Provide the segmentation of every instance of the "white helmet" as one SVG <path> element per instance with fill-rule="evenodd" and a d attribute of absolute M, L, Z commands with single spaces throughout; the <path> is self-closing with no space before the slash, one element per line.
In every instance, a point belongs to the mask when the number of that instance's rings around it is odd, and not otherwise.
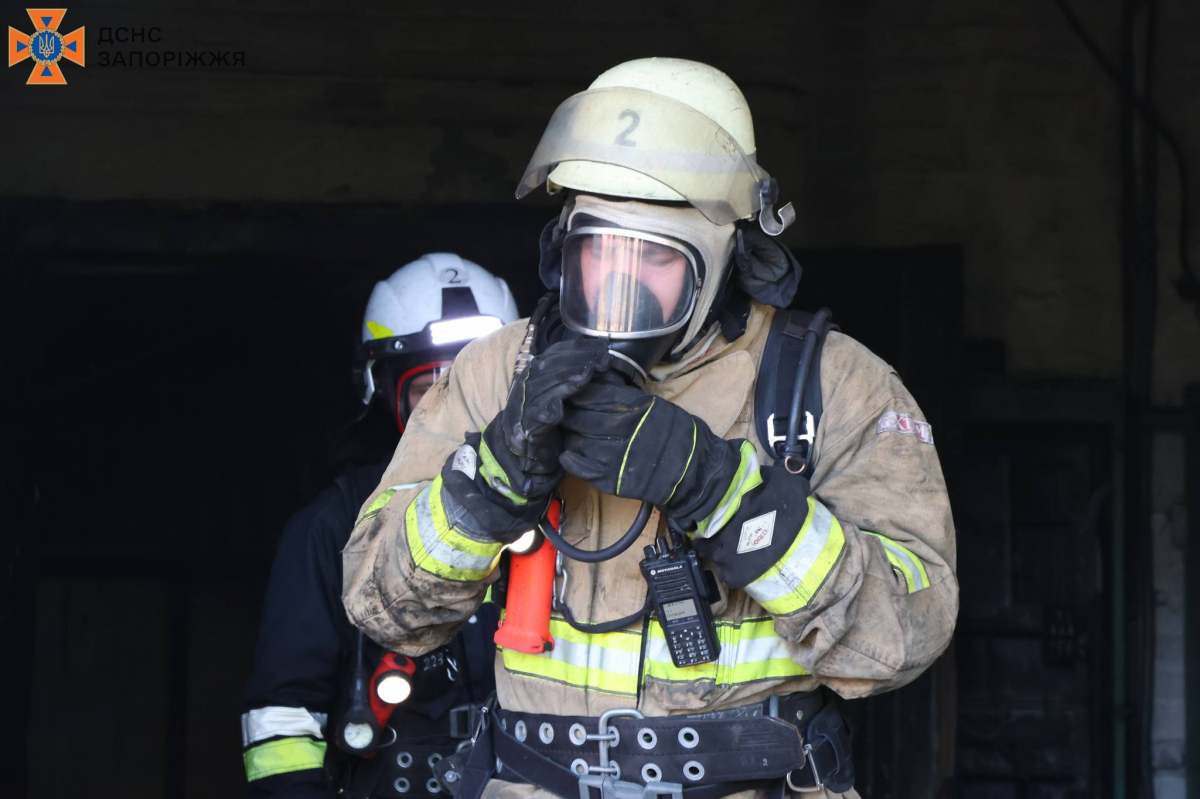
<path fill-rule="evenodd" d="M 391 405 L 401 431 L 417 400 L 466 344 L 518 319 L 517 306 L 506 282 L 474 263 L 451 253 L 429 253 L 397 270 L 389 278 L 376 284 L 368 301 L 361 331 L 362 343 L 355 372 L 364 405 L 379 393 Z"/>

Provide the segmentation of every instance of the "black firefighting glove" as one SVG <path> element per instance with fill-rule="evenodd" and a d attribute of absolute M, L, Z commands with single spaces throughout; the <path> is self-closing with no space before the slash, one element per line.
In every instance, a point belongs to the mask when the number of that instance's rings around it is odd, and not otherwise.
<path fill-rule="evenodd" d="M 602 492 L 647 501 L 661 509 L 682 528 L 689 530 L 708 516 L 724 496 L 739 470 L 740 441 L 725 441 L 713 433 L 704 421 L 666 400 L 649 395 L 638 388 L 607 380 L 592 383 L 568 400 L 561 427 L 567 432 L 560 461 L 565 470 L 586 480 Z"/>
<path fill-rule="evenodd" d="M 645 394 L 640 389 L 596 380 L 568 401 L 561 426 L 568 431 L 560 460 L 568 472 L 587 480 L 606 493 L 648 501 L 666 512 L 668 518 L 691 537 L 698 554 L 709 559 L 728 586 L 741 588 L 761 576 L 786 553 L 802 527 L 808 512 L 809 483 L 804 477 L 788 473 L 780 464 L 761 469 L 753 445 L 743 439 L 727 441 L 714 434 L 703 421 L 666 400 Z"/>
<path fill-rule="evenodd" d="M 454 501 L 466 511 L 464 524 L 499 541 L 513 540 L 539 520 L 547 497 L 565 475 L 558 459 L 563 447 L 563 435 L 558 426 L 563 414 L 563 401 L 584 387 L 594 374 L 608 365 L 609 355 L 605 343 L 592 338 L 556 343 L 536 358 L 512 385 L 505 406 L 480 433 L 470 434 L 462 448 L 448 459 L 442 471 L 444 485 Z"/>

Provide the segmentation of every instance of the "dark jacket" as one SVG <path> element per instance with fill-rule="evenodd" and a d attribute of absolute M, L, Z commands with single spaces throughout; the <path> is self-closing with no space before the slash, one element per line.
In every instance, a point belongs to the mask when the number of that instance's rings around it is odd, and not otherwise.
<path fill-rule="evenodd" d="M 380 480 L 387 462 L 351 468 L 288 522 L 280 540 L 266 595 L 254 669 L 244 695 L 243 736 L 244 757 L 251 797 L 288 797 L 292 799 L 329 798 L 351 783 L 359 796 L 397 796 L 396 780 L 408 780 L 407 796 L 427 794 L 429 753 L 454 750 L 449 733 L 451 708 L 486 698 L 494 686 L 492 634 L 495 628 L 495 610 L 487 604 L 448 647 L 417 659 L 418 668 L 413 697 L 395 711 L 389 724 L 398 740 L 368 760 L 348 756 L 325 741 L 349 696 L 349 668 L 357 634 L 341 604 L 342 566 L 341 555 L 361 506 Z M 371 671 L 385 652 L 367 638 L 364 659 Z M 415 763 L 404 771 L 396 761 L 401 751 L 420 756 L 399 759 Z M 405 742 L 420 743 L 419 751 Z"/>

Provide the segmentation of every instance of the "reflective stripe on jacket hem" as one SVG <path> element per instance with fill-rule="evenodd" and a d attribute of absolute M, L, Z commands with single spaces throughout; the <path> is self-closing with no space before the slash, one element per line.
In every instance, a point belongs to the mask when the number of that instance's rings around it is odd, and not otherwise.
<path fill-rule="evenodd" d="M 720 687 L 733 686 L 768 679 L 783 679 L 807 675 L 807 671 L 792 659 L 787 644 L 776 632 L 773 618 L 746 618 L 740 622 L 718 621 L 715 626 L 721 650 L 717 661 L 685 667 L 676 667 L 671 659 L 665 634 L 657 621 L 651 621 L 646 656 L 646 677 L 673 682 L 692 682 L 710 680 Z"/>
<path fill-rule="evenodd" d="M 574 629 L 560 617 L 554 616 L 550 623 L 550 631 L 555 640 L 553 651 L 534 655 L 501 648 L 504 667 L 509 673 L 610 694 L 636 696 L 642 656 L 642 632 L 639 626 L 602 634 L 589 634 Z M 663 630 L 656 620 L 651 620 L 645 648 L 644 679 L 677 682 L 713 681 L 720 688 L 769 679 L 783 679 L 807 675 L 807 671 L 792 660 L 786 642 L 776 634 L 773 618 L 762 617 L 733 621 L 717 621 L 717 635 L 721 646 L 718 661 L 680 668 L 672 662 Z"/>
<path fill-rule="evenodd" d="M 641 651 L 641 627 L 599 634 L 590 634 L 575 630 L 559 615 L 550 620 L 550 632 L 554 639 L 554 646 L 551 651 L 538 654 L 529 654 L 501 648 L 505 669 L 512 673 L 613 694 L 633 696 L 637 694 L 639 666 Z"/>

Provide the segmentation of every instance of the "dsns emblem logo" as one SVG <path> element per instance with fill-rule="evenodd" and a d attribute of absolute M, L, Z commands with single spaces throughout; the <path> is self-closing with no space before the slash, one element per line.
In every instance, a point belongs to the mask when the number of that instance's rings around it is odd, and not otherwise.
<path fill-rule="evenodd" d="M 36 63 L 26 84 L 39 85 L 63 85 L 67 83 L 59 64 L 60 60 L 64 58 L 81 66 L 85 64 L 85 28 L 81 27 L 66 35 L 60 33 L 58 29 L 68 9 L 26 9 L 35 29 L 32 35 L 25 34 L 10 26 L 8 40 L 8 63 L 10 67 L 30 57 Z"/>

